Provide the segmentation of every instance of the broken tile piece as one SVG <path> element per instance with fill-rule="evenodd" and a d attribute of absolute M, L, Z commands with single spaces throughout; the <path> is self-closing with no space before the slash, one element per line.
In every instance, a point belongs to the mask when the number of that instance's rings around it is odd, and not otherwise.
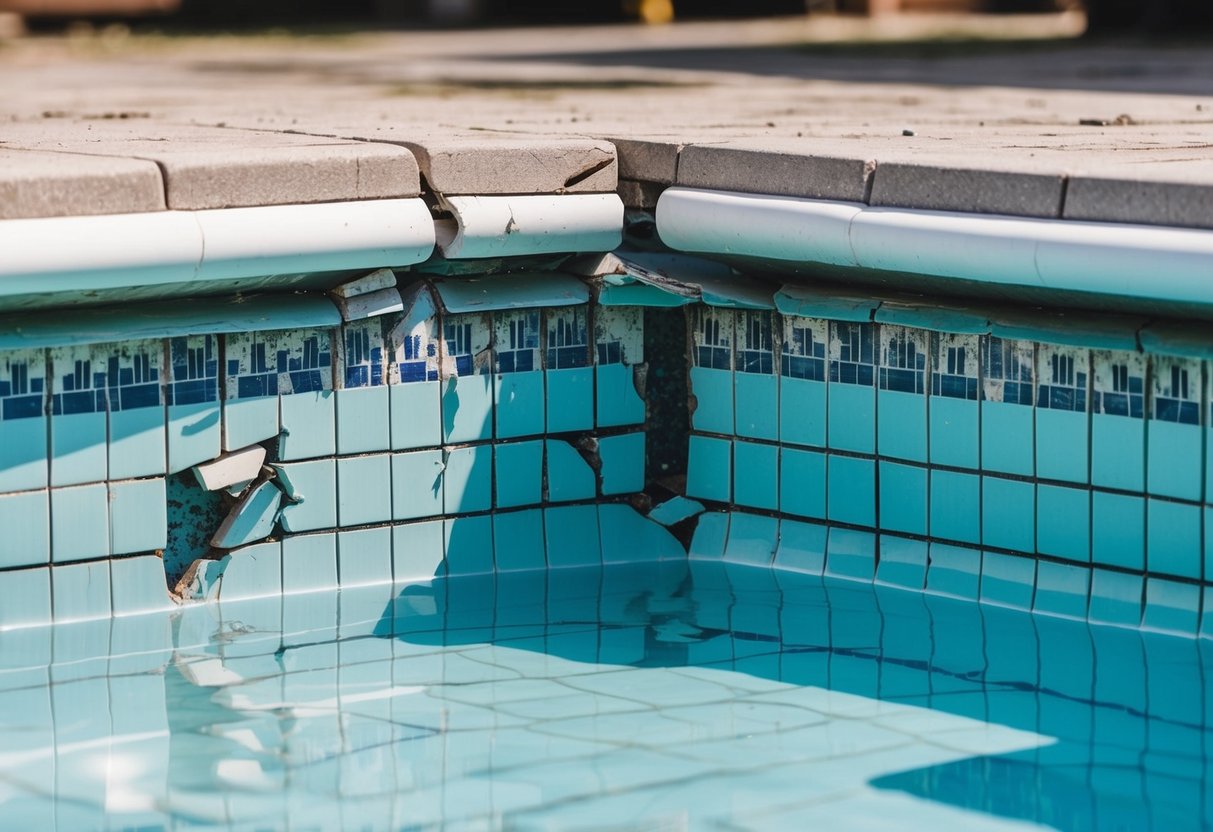
<path fill-rule="evenodd" d="M 347 299 L 368 294 L 389 288 L 394 288 L 396 284 L 396 277 L 393 271 L 387 268 L 381 268 L 363 276 L 330 289 L 331 294 L 343 299 Z"/>
<path fill-rule="evenodd" d="M 705 506 L 700 502 L 681 496 L 676 496 L 654 507 L 650 512 L 648 517 L 664 526 L 669 527 L 699 514 L 705 511 Z"/>
<path fill-rule="evenodd" d="M 246 484 L 256 478 L 260 471 L 266 455 L 265 448 L 259 445 L 253 445 L 220 456 L 214 460 L 194 466 L 193 472 L 199 483 L 205 490 L 212 491 L 229 488 L 242 483 Z"/>
<path fill-rule="evenodd" d="M 404 307 L 400 292 L 392 286 L 386 288 L 348 298 L 338 297 L 334 299 L 344 321 L 351 321 L 365 319 L 403 311 Z"/>
<path fill-rule="evenodd" d="M 229 549 L 264 539 L 272 532 L 282 498 L 282 492 L 271 482 L 265 481 L 251 490 L 230 512 L 212 538 L 212 545 L 221 549 Z"/>

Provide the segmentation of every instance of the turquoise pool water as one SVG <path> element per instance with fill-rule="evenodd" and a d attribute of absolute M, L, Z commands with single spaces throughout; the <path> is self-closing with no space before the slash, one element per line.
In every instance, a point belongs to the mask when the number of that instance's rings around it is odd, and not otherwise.
<path fill-rule="evenodd" d="M 1213 826 L 1210 788 L 1213 707 L 1204 680 L 1213 643 L 1109 627 L 859 583 L 742 566 L 696 561 L 511 573 L 189 607 L 172 613 L 0 633 L 0 829 L 34 829 L 761 829 L 1195 829 Z"/>

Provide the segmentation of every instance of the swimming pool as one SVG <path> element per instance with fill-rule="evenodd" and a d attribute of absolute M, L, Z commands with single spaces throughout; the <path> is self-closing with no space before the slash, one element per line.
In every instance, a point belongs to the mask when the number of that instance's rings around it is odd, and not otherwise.
<path fill-rule="evenodd" d="M 0 635 L 0 828 L 473 829 L 941 828 L 1198 829 L 1213 825 L 1209 793 L 1210 704 L 1204 683 L 1209 643 L 745 564 L 692 560 L 474 576 L 191 607 L 170 614 L 15 631 Z"/>

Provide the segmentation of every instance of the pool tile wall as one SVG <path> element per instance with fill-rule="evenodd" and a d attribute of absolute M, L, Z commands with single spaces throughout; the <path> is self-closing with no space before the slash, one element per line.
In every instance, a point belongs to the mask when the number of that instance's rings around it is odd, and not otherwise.
<path fill-rule="evenodd" d="M 1213 573 L 1207 550 L 1209 499 L 1207 361 L 1190 356 L 1109 348 L 1096 337 L 1089 346 L 1015 337 L 984 331 L 943 331 L 872 320 L 871 308 L 820 305 L 849 319 L 703 307 L 691 307 L 693 419 L 686 494 L 714 508 L 775 516 L 801 541 L 805 525 L 822 524 L 821 551 L 809 558 L 827 573 L 1060 614 L 1111 616 L 1108 575 L 1135 581 L 1139 612 L 1146 598 L 1146 620 L 1194 633 L 1198 605 L 1189 598 Z M 740 414 L 757 404 L 778 417 L 774 432 L 755 430 L 756 419 Z M 773 553 L 782 547 L 780 535 L 768 543 Z M 751 377 L 769 384 L 760 394 Z"/>
<path fill-rule="evenodd" d="M 675 539 L 620 501 L 645 486 L 645 404 L 634 377 L 644 362 L 643 309 L 588 304 L 447 314 L 432 283 L 422 280 L 402 288 L 407 311 L 329 325 L 0 351 L 0 530 L 0 628 L 166 606 L 165 570 L 180 553 L 166 552 L 169 524 L 191 523 L 190 506 L 168 507 L 166 478 L 179 476 L 188 488 L 197 488 L 190 467 L 258 443 L 270 449 L 270 467 L 255 483 L 232 486 L 241 496 L 218 551 L 193 574 L 191 593 L 199 597 L 267 594 L 431 577 L 437 572 L 481 572 L 518 565 L 571 565 L 625 558 L 636 535 L 669 556 Z M 117 584 L 138 563 L 140 578 Z"/>

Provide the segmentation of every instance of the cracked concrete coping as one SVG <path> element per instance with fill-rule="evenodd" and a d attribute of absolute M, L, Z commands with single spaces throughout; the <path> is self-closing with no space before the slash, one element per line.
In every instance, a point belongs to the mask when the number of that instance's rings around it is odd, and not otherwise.
<path fill-rule="evenodd" d="M 602 193 L 615 191 L 618 180 L 618 167 L 614 145 L 602 140 L 534 136 L 516 137 L 454 137 L 431 137 L 401 141 L 416 157 L 423 176 L 430 189 L 447 196 L 559 193 Z"/>

